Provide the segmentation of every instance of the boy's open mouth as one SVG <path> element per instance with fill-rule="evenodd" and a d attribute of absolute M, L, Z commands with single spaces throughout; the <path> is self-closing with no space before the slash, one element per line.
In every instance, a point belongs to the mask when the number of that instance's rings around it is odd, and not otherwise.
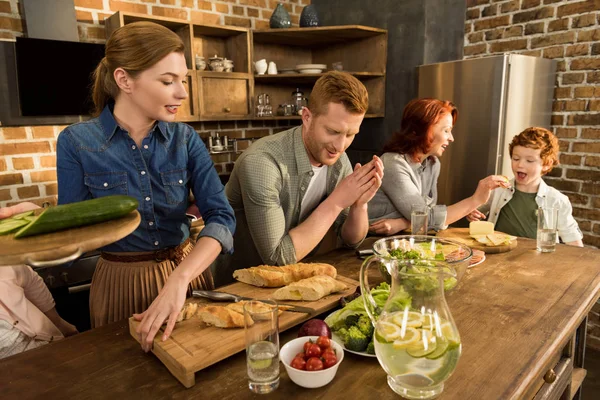
<path fill-rule="evenodd" d="M 517 178 L 520 180 L 522 180 L 526 178 L 527 174 L 526 174 L 522 172 L 517 172 Z"/>

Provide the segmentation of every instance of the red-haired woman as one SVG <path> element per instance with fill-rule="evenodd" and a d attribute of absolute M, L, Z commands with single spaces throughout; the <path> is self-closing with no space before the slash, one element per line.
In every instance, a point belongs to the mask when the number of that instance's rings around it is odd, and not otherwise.
<path fill-rule="evenodd" d="M 437 182 L 440 172 L 440 164 L 438 158 L 442 156 L 447 146 L 454 141 L 452 130 L 458 116 L 458 111 L 452 102 L 424 98 L 411 100 L 404 109 L 400 130 L 396 132 L 384 147 L 384 153 L 382 157 L 385 172 L 380 189 L 368 205 L 370 224 L 370 232 L 379 235 L 392 235 L 409 227 L 412 204 L 422 204 L 432 207 L 429 218 L 429 228 L 440 229 L 464 217 L 488 200 L 492 190 L 500 186 L 507 187 L 508 183 L 505 177 L 497 175 L 488 176 L 480 181 L 474 194 L 468 198 L 449 206 L 437 205 Z"/>

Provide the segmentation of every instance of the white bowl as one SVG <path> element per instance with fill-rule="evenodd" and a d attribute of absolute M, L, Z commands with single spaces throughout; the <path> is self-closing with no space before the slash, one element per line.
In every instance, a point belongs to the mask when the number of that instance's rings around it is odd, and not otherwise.
<path fill-rule="evenodd" d="M 335 376 L 338 368 L 344 357 L 344 352 L 342 347 L 331 339 L 331 345 L 335 351 L 338 359 L 337 363 L 332 367 L 318 371 L 307 371 L 295 369 L 290 365 L 295 356 L 302 351 L 304 345 L 309 339 L 315 342 L 318 336 L 304 336 L 292 340 L 285 344 L 280 350 L 280 358 L 286 370 L 288 375 L 293 382 L 302 387 L 309 388 L 316 388 L 324 386 L 331 382 Z"/>
<path fill-rule="evenodd" d="M 327 66 L 326 64 L 300 64 L 295 66 L 297 70 L 310 69 L 317 69 L 324 70 L 328 67 Z"/>
<path fill-rule="evenodd" d="M 298 72 L 302 74 L 317 74 L 322 72 L 324 70 L 320 69 L 299 69 Z"/>

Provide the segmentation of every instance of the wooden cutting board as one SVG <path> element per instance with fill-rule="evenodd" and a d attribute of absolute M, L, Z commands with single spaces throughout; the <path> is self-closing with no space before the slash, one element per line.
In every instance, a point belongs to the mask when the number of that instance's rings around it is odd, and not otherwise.
<path fill-rule="evenodd" d="M 236 328 L 226 329 L 207 326 L 197 318 L 193 318 L 177 323 L 169 339 L 163 342 L 161 338 L 165 325 L 155 337 L 152 351 L 163 363 L 174 376 L 187 388 L 192 387 L 195 383 L 195 372 L 203 369 L 245 349 L 245 335 L 244 328 Z M 310 308 L 315 311 L 310 314 L 296 312 L 284 311 L 279 317 L 279 331 L 282 332 L 303 322 L 313 317 L 336 307 L 339 303 L 340 298 L 354 293 L 359 282 L 339 275 L 337 279 L 348 286 L 347 290 L 327 296 L 319 300 L 310 302 L 300 301 L 281 301 L 281 303 L 297 305 Z M 258 288 L 241 282 L 237 282 L 217 289 L 220 291 L 260 299 L 267 299 L 279 288 Z M 130 333 L 139 343 L 139 338 L 136 332 L 139 322 L 130 317 L 129 322 Z M 187 299 L 186 301 L 193 301 L 205 304 L 220 305 L 228 305 L 226 302 L 216 303 L 207 301 L 203 299 Z"/>
<path fill-rule="evenodd" d="M 437 236 L 442 238 L 453 239 L 465 244 L 473 249 L 481 250 L 488 254 L 501 253 L 507 252 L 517 247 L 517 239 L 510 242 L 510 244 L 505 244 L 498 246 L 487 246 L 478 242 L 469 236 L 469 228 L 451 228 L 437 232 Z M 495 232 L 496 233 L 503 233 L 501 232 Z"/>
<path fill-rule="evenodd" d="M 66 257 L 94 250 L 121 239 L 135 230 L 141 221 L 139 211 L 135 210 L 121 218 L 101 223 L 35 236 L 15 240 L 14 234 L 0 236 L 0 266 L 23 264 L 34 266 L 50 266 L 64 263 Z"/>

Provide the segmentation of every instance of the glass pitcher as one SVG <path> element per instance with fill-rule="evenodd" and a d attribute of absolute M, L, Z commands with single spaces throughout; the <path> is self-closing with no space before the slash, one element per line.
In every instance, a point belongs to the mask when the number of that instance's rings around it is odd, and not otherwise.
<path fill-rule="evenodd" d="M 429 399 L 437 397 L 443 390 L 444 383 L 454 371 L 461 353 L 461 344 L 460 337 L 444 296 L 444 280 L 448 278 L 456 278 L 456 271 L 448 262 L 431 258 L 409 258 L 415 253 L 394 254 L 395 238 L 389 238 L 388 243 L 393 254 L 373 256 L 366 260 L 360 270 L 360 283 L 366 310 L 375 327 L 374 344 L 377 359 L 388 375 L 388 384 L 395 392 L 408 399 Z M 373 264 L 384 267 L 391 277 L 391 289 L 388 299 L 383 307 L 378 306 L 371 294 L 368 278 L 369 269 Z"/>

